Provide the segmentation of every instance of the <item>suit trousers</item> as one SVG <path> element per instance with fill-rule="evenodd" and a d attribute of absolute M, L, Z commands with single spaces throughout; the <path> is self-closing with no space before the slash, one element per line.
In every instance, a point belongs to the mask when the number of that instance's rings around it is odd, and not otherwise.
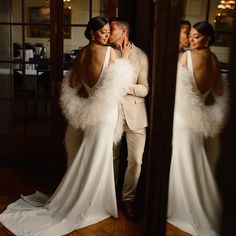
<path fill-rule="evenodd" d="M 137 130 L 131 130 L 128 126 L 126 122 L 124 124 L 124 130 L 126 138 L 128 155 L 127 158 L 127 164 L 122 191 L 122 200 L 125 201 L 133 201 L 136 193 L 136 190 L 141 170 L 142 161 L 144 150 L 146 138 L 146 128 L 144 128 Z M 119 169 L 119 146 L 113 148 L 114 156 L 114 165 L 115 181 L 117 182 L 118 175 Z"/>

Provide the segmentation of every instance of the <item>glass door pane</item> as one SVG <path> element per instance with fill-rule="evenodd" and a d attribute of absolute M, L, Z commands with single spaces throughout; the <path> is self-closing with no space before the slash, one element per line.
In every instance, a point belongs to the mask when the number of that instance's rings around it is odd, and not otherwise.
<path fill-rule="evenodd" d="M 55 117 L 55 109 L 51 108 L 57 106 L 56 101 L 51 94 L 51 80 L 50 31 L 50 25 L 53 24 L 50 20 L 50 9 L 49 2 L 44 0 L 1 0 L 0 5 L 0 34 L 4 36 L 0 38 L 0 113 L 5 115 L 0 117 L 0 139 L 4 142 L 0 142 L 0 156 L 21 156 L 25 158 L 32 155 L 42 158 L 48 156 L 52 157 L 53 149 L 50 148 L 54 142 L 55 126 L 51 127 L 52 121 L 52 117 Z M 28 151 L 32 149 L 32 154 Z M 14 149 L 11 148 L 14 143 Z"/>

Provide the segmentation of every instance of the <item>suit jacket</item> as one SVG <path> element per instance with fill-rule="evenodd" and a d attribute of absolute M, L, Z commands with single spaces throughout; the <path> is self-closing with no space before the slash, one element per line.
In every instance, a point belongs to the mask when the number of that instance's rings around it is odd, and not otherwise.
<path fill-rule="evenodd" d="M 147 113 L 146 109 L 145 98 L 149 92 L 148 79 L 148 60 L 146 54 L 139 48 L 133 45 L 131 53 L 128 59 L 130 63 L 134 66 L 135 70 L 135 77 L 132 86 L 129 88 L 128 93 L 122 100 L 122 105 L 125 119 L 129 128 L 132 130 L 137 130 L 142 128 L 147 127 L 148 123 L 147 118 Z"/>

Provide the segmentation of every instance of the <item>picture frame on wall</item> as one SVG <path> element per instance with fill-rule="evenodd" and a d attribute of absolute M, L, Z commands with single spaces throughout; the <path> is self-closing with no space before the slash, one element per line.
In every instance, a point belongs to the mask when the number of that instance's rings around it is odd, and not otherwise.
<path fill-rule="evenodd" d="M 50 7 L 45 6 L 43 7 L 30 7 L 29 10 L 29 14 L 30 24 L 32 24 L 29 28 L 29 37 L 36 38 L 49 38 L 50 36 Z M 63 22 L 65 25 L 69 25 L 71 22 L 71 9 L 64 9 L 64 17 Z M 66 39 L 70 39 L 71 37 L 71 28 L 68 26 L 64 26 L 66 27 L 63 27 L 64 31 L 64 38 Z"/>

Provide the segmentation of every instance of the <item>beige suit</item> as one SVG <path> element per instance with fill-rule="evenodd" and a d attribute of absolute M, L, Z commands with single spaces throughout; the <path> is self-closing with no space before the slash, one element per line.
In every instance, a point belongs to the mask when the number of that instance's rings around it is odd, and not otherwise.
<path fill-rule="evenodd" d="M 149 90 L 148 81 L 148 60 L 146 54 L 139 48 L 133 45 L 131 53 L 129 57 L 129 61 L 134 67 L 136 72 L 133 85 L 129 89 L 128 94 L 123 98 L 122 105 L 125 120 L 124 125 L 124 130 L 126 137 L 128 153 L 127 159 L 128 163 L 125 175 L 125 178 L 123 186 L 122 195 L 123 201 L 129 200 L 133 202 L 134 196 L 135 198 L 136 189 L 141 170 L 142 160 L 145 145 L 146 137 L 146 128 L 148 124 L 147 119 L 147 115 L 145 103 L 145 98 L 147 95 Z M 118 156 L 119 152 L 115 149 L 114 156 L 115 175 L 117 178 L 118 172 L 119 160 Z"/>
<path fill-rule="evenodd" d="M 127 95 L 124 98 L 122 102 L 123 109 L 125 117 L 128 127 L 132 130 L 137 130 L 142 128 L 147 127 L 147 116 L 145 102 L 145 98 L 147 95 L 149 90 L 148 81 L 148 62 L 146 54 L 142 50 L 137 47 L 133 45 L 133 47 L 129 59 L 130 63 L 134 66 L 136 74 L 135 73 L 134 84 L 130 88 Z"/>

